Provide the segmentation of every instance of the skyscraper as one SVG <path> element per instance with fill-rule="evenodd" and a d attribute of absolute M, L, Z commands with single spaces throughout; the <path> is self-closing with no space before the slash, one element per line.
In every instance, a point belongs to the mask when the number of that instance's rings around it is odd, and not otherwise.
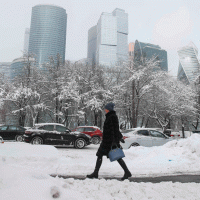
<path fill-rule="evenodd" d="M 33 58 L 28 58 L 25 56 L 23 57 L 22 55 L 22 57 L 14 59 L 11 64 L 10 67 L 10 77 L 9 77 L 11 81 L 16 77 L 20 76 L 21 74 L 22 76 L 23 68 L 28 65 L 29 62 L 32 63 L 36 60 Z"/>
<path fill-rule="evenodd" d="M 188 45 L 183 47 L 178 50 L 179 60 L 179 65 L 177 78 L 187 84 L 189 84 L 194 81 L 196 77 L 199 73 L 200 69 L 200 64 L 198 60 L 198 50 L 196 46 L 191 42 Z"/>
<path fill-rule="evenodd" d="M 29 41 L 30 29 L 28 28 L 26 28 L 24 38 L 24 50 L 23 51 L 25 52 L 23 52 L 25 56 L 28 52 Z"/>
<path fill-rule="evenodd" d="M 129 44 L 129 59 L 132 60 L 134 59 L 134 45 L 136 45 L 132 42 L 130 43 Z"/>
<path fill-rule="evenodd" d="M 91 61 L 93 62 L 91 63 L 96 63 L 96 57 L 97 41 L 97 26 L 94 26 L 90 28 L 88 32 L 88 49 L 87 58 Z"/>
<path fill-rule="evenodd" d="M 10 77 L 10 67 L 12 63 L 10 62 L 0 62 L 0 73 L 3 74 L 5 74 L 3 75 L 9 79 Z"/>
<path fill-rule="evenodd" d="M 92 27 L 88 32 L 88 58 L 91 59 L 95 60 L 97 64 L 105 66 L 111 66 L 123 61 L 128 62 L 128 15 L 124 10 L 116 8 L 112 13 L 102 13 L 98 22 L 96 26 Z"/>
<path fill-rule="evenodd" d="M 153 57 L 160 61 L 159 65 L 162 71 L 168 71 L 168 64 L 167 55 L 167 51 L 163 50 L 160 46 L 152 44 L 139 42 L 138 40 L 135 41 L 134 50 L 134 60 L 137 61 L 138 61 L 144 58 L 145 59 L 151 59 Z"/>
<path fill-rule="evenodd" d="M 52 5 L 37 5 L 32 8 L 32 13 L 30 30 L 29 45 L 29 53 L 32 53 L 36 55 L 36 64 L 41 67 L 44 63 L 48 62 L 51 55 L 56 61 L 56 56 L 58 53 L 61 57 L 63 62 L 65 61 L 65 53 L 66 39 L 66 35 L 67 17 L 66 10 L 61 7 Z"/>

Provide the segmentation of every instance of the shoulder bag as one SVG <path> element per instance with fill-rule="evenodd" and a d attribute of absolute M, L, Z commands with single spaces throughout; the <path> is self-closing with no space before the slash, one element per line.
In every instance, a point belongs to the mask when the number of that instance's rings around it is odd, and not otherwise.
<path fill-rule="evenodd" d="M 125 155 L 122 149 L 118 147 L 114 149 L 111 147 L 111 149 L 108 154 L 110 161 L 112 162 L 124 157 L 125 157 Z"/>

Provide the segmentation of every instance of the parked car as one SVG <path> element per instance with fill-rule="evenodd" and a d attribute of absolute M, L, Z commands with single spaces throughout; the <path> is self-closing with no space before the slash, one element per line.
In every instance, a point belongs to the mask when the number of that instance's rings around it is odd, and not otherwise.
<path fill-rule="evenodd" d="M 176 131 L 171 129 L 167 129 L 164 131 L 164 135 L 165 134 L 170 137 L 176 138 L 180 138 L 181 137 L 181 133 L 178 131 Z"/>
<path fill-rule="evenodd" d="M 22 142 L 23 140 L 23 134 L 24 134 L 26 129 L 24 127 L 15 125 L 3 125 L 1 126 L 0 127 L 0 136 L 5 140 L 17 140 L 15 141 Z"/>
<path fill-rule="evenodd" d="M 200 134 L 200 130 L 196 130 L 192 131 L 192 133 L 196 133 Z"/>
<path fill-rule="evenodd" d="M 39 123 L 41 124 L 36 124 L 33 128 L 26 130 L 24 136 L 24 141 L 28 143 L 35 144 L 40 144 L 59 145 L 72 145 L 76 148 L 77 148 L 81 149 L 90 144 L 91 144 L 91 137 L 82 133 L 78 132 L 72 132 L 62 124 L 56 123 Z"/>
<path fill-rule="evenodd" d="M 102 132 L 99 127 L 93 126 L 80 126 L 71 131 L 77 131 L 88 135 L 92 137 L 91 142 L 94 144 L 99 144 L 101 142 L 103 134 L 102 133 Z"/>
<path fill-rule="evenodd" d="M 134 146 L 143 146 L 147 147 L 158 146 L 162 145 L 168 142 L 174 140 L 157 129 L 151 128 L 136 128 L 131 132 L 125 133 L 121 133 L 123 134 L 123 138 L 125 142 L 126 143 L 121 143 L 121 146 L 126 149 L 131 147 Z"/>
<path fill-rule="evenodd" d="M 129 128 L 131 129 L 121 130 L 122 135 L 124 133 L 125 134 L 131 132 L 132 132 L 136 129 L 134 128 Z"/>
<path fill-rule="evenodd" d="M 0 135 L 0 144 L 4 143 L 4 141 L 2 137 Z"/>

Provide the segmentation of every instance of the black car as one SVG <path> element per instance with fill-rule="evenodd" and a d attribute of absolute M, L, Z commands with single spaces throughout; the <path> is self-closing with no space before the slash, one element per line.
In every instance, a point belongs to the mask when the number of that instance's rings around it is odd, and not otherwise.
<path fill-rule="evenodd" d="M 4 140 L 15 140 L 21 142 L 23 141 L 23 136 L 25 132 L 26 129 L 23 127 L 15 125 L 3 125 L 1 126 L 0 127 L 0 135 L 3 139 Z"/>
<path fill-rule="evenodd" d="M 32 128 L 25 131 L 24 138 L 24 142 L 30 143 L 33 144 L 40 144 L 59 145 L 72 145 L 76 148 L 77 148 L 81 149 L 90 144 L 91 144 L 91 137 L 87 135 L 83 134 L 79 132 L 72 132 L 63 125 L 62 124 L 54 123 L 40 123 L 42 124 L 37 124 Z"/>

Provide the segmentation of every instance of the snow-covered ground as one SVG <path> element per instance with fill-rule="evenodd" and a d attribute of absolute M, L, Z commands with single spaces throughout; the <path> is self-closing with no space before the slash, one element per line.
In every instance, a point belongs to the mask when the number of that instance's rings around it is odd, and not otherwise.
<path fill-rule="evenodd" d="M 94 179 L 77 180 L 71 179 L 53 178 L 48 174 L 79 175 L 85 175 L 91 173 L 95 167 L 97 145 L 91 145 L 82 150 L 71 148 L 56 148 L 52 146 L 44 145 L 32 145 L 24 143 L 10 142 L 6 142 L 0 145 L 0 199 L 5 200 L 45 200 L 52 199 L 56 197 L 61 200 L 80 200 L 85 199 L 94 200 L 107 200 L 156 199 L 200 199 L 200 184 L 194 183 L 174 183 L 170 182 L 154 183 L 136 183 L 127 181 L 107 180 L 102 179 L 98 180 Z M 126 156 L 124 159 L 131 172 L 134 177 L 145 176 L 152 176 L 178 174 L 183 173 L 196 174 L 200 174 L 200 135 L 194 134 L 186 139 L 175 140 L 160 147 L 138 147 L 124 150 Z M 105 156 L 100 171 L 100 177 L 108 176 L 123 177 L 123 171 L 117 162 L 111 163 Z"/>

